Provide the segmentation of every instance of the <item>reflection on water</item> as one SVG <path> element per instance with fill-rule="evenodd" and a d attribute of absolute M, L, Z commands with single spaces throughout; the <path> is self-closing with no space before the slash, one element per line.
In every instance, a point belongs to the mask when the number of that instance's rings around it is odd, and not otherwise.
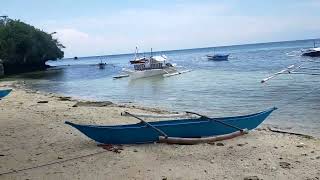
<path fill-rule="evenodd" d="M 280 76 L 265 84 L 260 83 L 261 79 L 290 65 L 307 60 L 299 56 L 286 55 L 292 52 L 296 52 L 305 47 L 312 46 L 312 41 L 300 41 L 296 42 L 274 43 L 265 44 L 222 47 L 216 49 L 217 52 L 226 53 L 231 53 L 229 61 L 220 62 L 208 61 L 204 56 L 212 52 L 211 48 L 164 52 L 174 63 L 192 70 L 191 72 L 166 78 L 162 77 L 156 77 L 132 80 L 125 78 L 115 80 L 111 77 L 119 74 L 122 68 L 128 67 L 128 61 L 132 59 L 133 55 L 108 56 L 108 63 L 115 65 L 109 65 L 100 70 L 97 65 L 100 61 L 98 57 L 80 58 L 77 61 L 70 59 L 50 63 L 54 65 L 71 65 L 55 67 L 44 72 L 29 73 L 19 77 L 27 80 L 27 84 L 33 88 L 51 92 L 55 92 L 77 97 L 99 100 L 110 100 L 116 102 L 133 102 L 144 106 L 159 107 L 177 111 L 194 111 L 213 116 L 227 116 L 251 113 L 275 106 L 279 107 L 266 122 L 292 128 L 296 131 L 301 131 L 320 136 L 320 98 L 319 94 L 320 90 L 319 76 L 299 75 L 286 75 Z M 299 99 L 302 95 L 306 97 Z"/>

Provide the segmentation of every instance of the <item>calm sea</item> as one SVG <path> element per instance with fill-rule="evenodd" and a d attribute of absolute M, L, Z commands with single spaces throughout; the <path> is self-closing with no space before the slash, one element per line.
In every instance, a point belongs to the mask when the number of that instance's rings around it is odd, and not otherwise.
<path fill-rule="evenodd" d="M 320 64 L 316 62 L 306 62 L 310 59 L 298 55 L 301 49 L 313 46 L 313 41 L 309 40 L 298 41 L 242 45 L 215 48 L 216 52 L 231 54 L 229 61 L 221 62 L 208 61 L 204 56 L 213 52 L 213 48 L 206 48 L 170 51 L 158 53 L 167 55 L 171 61 L 179 66 L 192 70 L 191 72 L 166 78 L 157 77 L 134 80 L 126 78 L 115 80 L 111 77 L 119 74 L 123 68 L 129 66 L 128 61 L 133 58 L 134 54 L 79 58 L 78 60 L 66 59 L 48 63 L 59 67 L 50 69 L 44 72 L 30 73 L 17 77 L 25 79 L 28 85 L 32 88 L 48 92 L 53 92 L 93 100 L 108 100 L 119 103 L 132 103 L 152 107 L 158 107 L 175 111 L 193 111 L 216 117 L 237 115 L 257 112 L 275 106 L 279 108 L 264 123 L 271 124 L 297 132 L 320 136 L 320 76 L 302 74 L 282 75 L 264 84 L 259 83 L 262 79 L 292 64 L 301 64 L 305 67 L 316 69 Z M 111 64 L 104 69 L 99 69 L 96 64 L 102 60 Z M 320 59 L 311 59 L 313 61 L 320 61 Z M 320 68 L 316 71 L 320 74 Z"/>

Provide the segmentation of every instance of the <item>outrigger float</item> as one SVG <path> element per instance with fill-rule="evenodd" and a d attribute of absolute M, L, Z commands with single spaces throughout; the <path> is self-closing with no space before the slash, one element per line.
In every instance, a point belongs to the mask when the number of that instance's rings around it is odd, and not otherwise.
<path fill-rule="evenodd" d="M 186 113 L 199 116 L 199 118 L 191 118 L 175 120 L 148 122 L 134 114 L 128 112 L 124 112 L 125 115 L 131 116 L 139 120 L 140 122 L 136 124 L 106 126 L 77 124 L 67 121 L 65 123 L 75 128 L 90 138 L 99 143 L 108 144 L 139 144 L 159 142 L 161 143 L 188 144 L 194 144 L 206 142 L 208 143 L 220 140 L 230 139 L 247 133 L 258 126 L 277 108 L 273 107 L 264 111 L 248 115 L 230 117 L 212 118 L 192 112 L 188 112 Z"/>
<path fill-rule="evenodd" d="M 319 65 L 320 62 L 312 60 L 307 60 L 303 62 L 304 63 L 290 65 L 284 69 L 281 70 L 261 80 L 261 83 L 264 83 L 280 75 L 286 74 L 295 75 L 307 75 L 316 76 L 320 76 L 320 69 Z"/>

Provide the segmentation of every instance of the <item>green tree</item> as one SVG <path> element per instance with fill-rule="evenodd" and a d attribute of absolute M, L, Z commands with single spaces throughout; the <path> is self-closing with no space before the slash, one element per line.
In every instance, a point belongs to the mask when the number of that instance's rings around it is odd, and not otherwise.
<path fill-rule="evenodd" d="M 54 60 L 63 58 L 64 53 L 61 49 L 65 47 L 57 41 L 59 40 L 53 38 L 52 35 L 45 32 L 32 26 L 18 20 L 6 19 L 0 19 L 0 59 L 2 59 L 5 71 L 6 74 L 10 73 L 21 72 L 44 69 L 46 67 L 45 62 L 48 60 Z"/>

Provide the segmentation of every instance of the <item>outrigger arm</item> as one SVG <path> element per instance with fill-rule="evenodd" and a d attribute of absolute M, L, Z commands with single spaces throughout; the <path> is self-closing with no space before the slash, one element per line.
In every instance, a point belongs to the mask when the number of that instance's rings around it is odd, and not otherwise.
<path fill-rule="evenodd" d="M 280 71 L 276 73 L 275 73 L 272 75 L 268 77 L 263 79 L 262 81 L 261 79 L 261 83 L 264 83 L 269 80 L 281 74 L 284 74 L 293 72 L 295 70 L 300 68 L 301 66 L 301 65 L 297 67 L 295 66 L 297 65 L 291 65 L 287 67 L 287 68 Z"/>

